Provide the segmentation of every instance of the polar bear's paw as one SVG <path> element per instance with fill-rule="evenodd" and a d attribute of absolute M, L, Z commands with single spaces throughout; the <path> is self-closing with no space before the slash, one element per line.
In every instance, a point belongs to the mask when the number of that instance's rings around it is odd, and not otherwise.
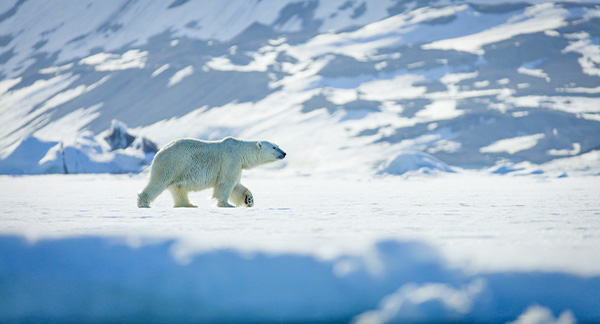
<path fill-rule="evenodd" d="M 217 203 L 218 208 L 219 207 L 230 208 L 236 207 L 232 205 L 225 201 L 226 202 L 221 201 Z"/>
<path fill-rule="evenodd" d="M 138 208 L 150 208 L 148 201 L 147 196 L 145 193 L 142 193 L 138 194 L 137 204 Z"/>
<path fill-rule="evenodd" d="M 244 204 L 248 207 L 252 207 L 254 204 L 254 202 L 252 194 L 249 190 L 245 190 L 247 191 L 244 194 Z"/>
<path fill-rule="evenodd" d="M 197 206 L 192 204 L 188 202 L 186 203 L 180 203 L 173 206 L 176 208 L 197 208 Z"/>

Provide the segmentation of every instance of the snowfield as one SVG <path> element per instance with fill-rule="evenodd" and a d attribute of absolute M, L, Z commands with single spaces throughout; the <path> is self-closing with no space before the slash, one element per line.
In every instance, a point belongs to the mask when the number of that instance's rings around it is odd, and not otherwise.
<path fill-rule="evenodd" d="M 600 0 L 262 0 L 144 1 L 0 0 L 0 322 L 92 322 L 225 323 L 229 322 L 456 323 L 600 323 L 600 28 Z M 136 195 L 146 183 L 149 165 L 159 148 L 180 137 L 215 141 L 227 137 L 275 142 L 290 155 L 284 160 L 245 173 L 241 182 L 251 189 L 257 204 L 252 208 L 218 209 L 209 191 L 191 194 L 195 209 L 174 209 L 168 192 L 159 197 L 151 209 L 137 209 Z"/>
<path fill-rule="evenodd" d="M 0 279 L 0 321 L 46 320 L 77 321 L 145 321 L 218 322 L 333 321 L 365 323 L 390 322 L 479 322 L 566 323 L 600 321 L 600 185 L 596 177 L 496 176 L 481 172 L 462 172 L 432 176 L 374 177 L 318 175 L 296 176 L 260 167 L 244 176 L 243 183 L 253 191 L 256 201 L 255 208 L 216 209 L 208 191 L 191 194 L 189 199 L 200 207 L 174 210 L 169 192 L 161 194 L 151 209 L 137 209 L 134 195 L 144 186 L 147 175 L 74 175 L 2 176 L 0 190 Z"/>

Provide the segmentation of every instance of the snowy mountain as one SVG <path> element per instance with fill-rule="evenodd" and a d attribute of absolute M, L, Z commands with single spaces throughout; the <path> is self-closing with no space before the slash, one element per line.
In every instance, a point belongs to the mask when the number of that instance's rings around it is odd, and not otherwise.
<path fill-rule="evenodd" d="M 291 154 L 288 161 L 277 166 L 291 173 L 332 172 L 360 172 L 368 174 L 403 174 L 410 171 L 451 171 L 463 168 L 487 169 L 497 173 L 544 173 L 562 175 L 574 172 L 597 174 L 600 169 L 600 2 L 414 0 L 364 1 L 285 1 L 273 0 L 251 1 L 62 1 L 2 1 L 0 8 L 0 173 L 33 173 L 64 172 L 63 165 L 75 162 L 59 152 L 78 151 L 78 172 L 139 172 L 151 159 L 145 151 L 125 147 L 112 150 L 104 138 L 113 119 L 131 126 L 130 134 L 155 141 L 159 147 L 180 136 L 215 140 L 226 136 L 272 140 Z"/>

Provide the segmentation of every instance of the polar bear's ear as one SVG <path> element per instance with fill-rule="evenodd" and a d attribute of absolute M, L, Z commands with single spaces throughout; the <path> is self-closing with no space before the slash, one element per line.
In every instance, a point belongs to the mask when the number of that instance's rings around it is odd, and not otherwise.
<path fill-rule="evenodd" d="M 256 145 L 257 149 L 258 150 L 262 149 L 262 142 L 258 141 Z"/>

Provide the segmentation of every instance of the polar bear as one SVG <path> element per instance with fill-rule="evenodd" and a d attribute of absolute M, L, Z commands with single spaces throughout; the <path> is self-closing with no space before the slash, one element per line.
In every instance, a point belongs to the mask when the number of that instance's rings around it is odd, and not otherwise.
<path fill-rule="evenodd" d="M 213 198 L 216 198 L 218 207 L 235 207 L 228 203 L 230 199 L 237 206 L 244 206 L 251 207 L 254 203 L 252 193 L 244 186 L 240 182 L 242 170 L 252 168 L 259 165 L 283 159 L 287 154 L 276 145 L 265 141 L 244 141 L 228 137 L 220 141 L 205 141 L 193 139 L 183 139 L 175 140 L 159 150 L 153 160 L 151 167 L 150 181 L 138 196 L 137 205 L 141 208 L 148 208 L 151 202 L 166 189 L 170 190 L 174 199 L 174 207 L 197 207 L 190 203 L 188 196 L 188 191 L 198 191 L 214 187 Z"/>

